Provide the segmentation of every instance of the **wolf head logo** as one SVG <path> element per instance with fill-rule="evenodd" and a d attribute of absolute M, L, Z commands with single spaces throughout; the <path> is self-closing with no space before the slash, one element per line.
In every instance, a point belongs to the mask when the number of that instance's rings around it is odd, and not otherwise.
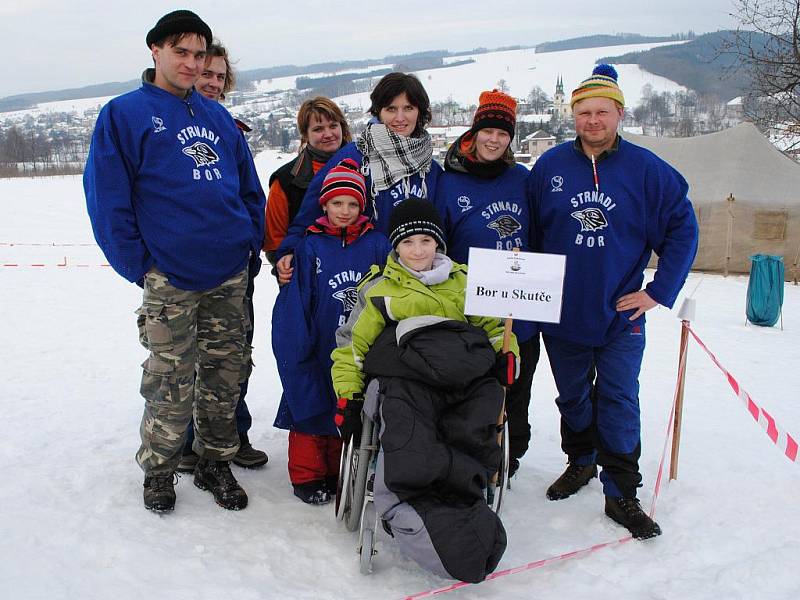
<path fill-rule="evenodd" d="M 583 210 L 572 212 L 571 216 L 580 222 L 582 232 L 590 231 L 591 232 L 597 231 L 607 227 L 608 223 L 603 212 L 597 208 L 588 208 Z"/>
<path fill-rule="evenodd" d="M 349 287 L 347 288 L 336 291 L 332 296 L 342 302 L 344 313 L 350 313 L 356 305 L 358 300 L 358 292 L 356 287 Z"/>
<path fill-rule="evenodd" d="M 196 167 L 213 165 L 219 161 L 219 157 L 213 149 L 207 143 L 198 141 L 190 146 L 183 148 L 182 152 L 195 160 Z"/>
<path fill-rule="evenodd" d="M 493 221 L 487 224 L 487 227 L 496 231 L 501 240 L 513 235 L 523 227 L 516 219 L 509 215 L 502 215 Z"/>

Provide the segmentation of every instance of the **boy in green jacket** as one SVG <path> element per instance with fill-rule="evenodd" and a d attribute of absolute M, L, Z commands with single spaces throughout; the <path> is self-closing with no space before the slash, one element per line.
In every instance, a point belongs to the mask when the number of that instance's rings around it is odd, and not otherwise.
<path fill-rule="evenodd" d="M 493 347 L 498 354 L 495 373 L 503 386 L 510 386 L 517 377 L 519 369 L 517 358 L 519 351 L 516 339 L 512 334 L 509 352 L 502 353 L 504 323 L 500 318 L 464 315 L 467 266 L 453 262 L 444 253 L 446 249 L 441 221 L 437 210 L 428 200 L 410 198 L 395 207 L 390 219 L 389 236 L 393 249 L 384 268 L 374 266 L 358 286 L 358 301 L 346 324 L 338 329 L 336 336 L 337 347 L 332 353 L 332 377 L 334 389 L 339 399 L 335 421 L 344 440 L 360 430 L 365 378 L 363 367 L 365 356 L 388 322 L 398 322 L 412 317 L 433 316 L 468 322 L 485 330 Z"/>

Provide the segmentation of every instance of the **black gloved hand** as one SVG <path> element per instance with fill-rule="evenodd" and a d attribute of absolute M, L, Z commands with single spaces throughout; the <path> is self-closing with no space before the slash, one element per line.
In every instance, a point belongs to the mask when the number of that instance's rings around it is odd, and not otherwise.
<path fill-rule="evenodd" d="M 517 358 L 513 352 L 505 352 L 499 351 L 496 356 L 496 360 L 493 373 L 502 386 L 509 387 L 515 382 L 519 375 L 519 370 L 517 362 Z"/>
<path fill-rule="evenodd" d="M 360 436 L 362 425 L 361 415 L 364 403 L 363 399 L 360 395 L 356 395 L 353 399 L 343 398 L 338 399 L 335 417 L 335 423 L 343 440 L 347 440 L 353 436 Z"/>

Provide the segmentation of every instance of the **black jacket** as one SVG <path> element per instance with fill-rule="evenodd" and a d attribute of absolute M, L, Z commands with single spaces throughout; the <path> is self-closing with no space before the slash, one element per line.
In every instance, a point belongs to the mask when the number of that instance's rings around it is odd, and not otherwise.
<path fill-rule="evenodd" d="M 469 582 L 481 582 L 497 565 L 506 547 L 505 531 L 499 519 L 486 504 L 484 492 L 490 477 L 500 467 L 501 453 L 497 441 L 497 422 L 503 403 L 503 391 L 496 379 L 487 375 L 494 363 L 495 354 L 485 332 L 464 322 L 431 317 L 420 317 L 406 320 L 384 331 L 366 357 L 364 368 L 365 374 L 378 380 L 381 430 L 381 447 L 375 484 L 375 502 L 378 512 L 389 525 L 404 552 L 422 565 L 436 573 Z"/>

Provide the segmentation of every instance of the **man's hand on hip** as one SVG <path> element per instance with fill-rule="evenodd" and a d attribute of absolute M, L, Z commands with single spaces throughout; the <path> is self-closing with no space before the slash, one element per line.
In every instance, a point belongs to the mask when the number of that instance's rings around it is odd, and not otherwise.
<path fill-rule="evenodd" d="M 633 315 L 629 317 L 629 321 L 634 321 L 647 311 L 655 307 L 658 303 L 651 298 L 644 289 L 639 291 L 624 295 L 617 300 L 616 305 L 616 310 L 620 312 L 624 311 L 633 310 L 637 311 Z"/>

